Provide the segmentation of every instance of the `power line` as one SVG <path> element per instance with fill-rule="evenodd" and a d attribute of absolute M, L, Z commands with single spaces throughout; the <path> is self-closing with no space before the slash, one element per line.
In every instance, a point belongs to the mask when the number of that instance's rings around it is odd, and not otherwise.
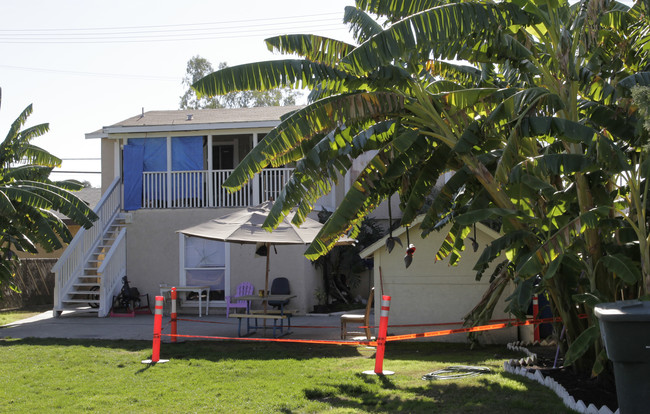
<path fill-rule="evenodd" d="M 155 28 L 178 27 L 187 27 L 205 25 L 219 25 L 251 22 L 277 20 L 298 19 L 309 17 L 314 17 L 330 15 L 335 15 L 340 16 L 341 13 L 337 12 L 331 12 L 327 13 L 291 16 L 275 17 L 268 17 L 256 19 L 234 20 L 222 21 L 218 22 L 198 23 L 175 24 L 165 25 L 132 26 L 89 28 L 53 28 L 45 29 L 41 28 L 33 29 L 0 29 L 0 32 L 11 32 L 48 31 L 79 31 L 102 30 L 115 30 L 138 29 Z"/>
<path fill-rule="evenodd" d="M 211 31 L 215 30 L 219 31 L 236 29 L 241 30 L 250 31 L 250 28 L 261 28 L 266 27 L 274 28 L 279 26 L 285 28 L 288 23 L 282 22 L 275 23 L 257 24 L 249 26 L 244 26 L 238 25 L 235 27 L 227 27 L 223 25 L 198 28 L 168 29 L 162 30 L 146 30 L 124 31 L 104 32 L 99 29 L 94 30 L 89 33 L 79 33 L 76 31 L 69 33 L 59 33 L 67 29 L 58 30 L 55 32 L 43 32 L 37 29 L 35 33 L 24 33 L 21 31 L 17 33 L 11 32 L 5 34 L 6 30 L 0 30 L 0 36 L 25 36 L 36 37 L 63 36 L 111 36 L 123 35 L 142 34 L 171 33 L 187 33 Z M 312 19 L 310 20 L 302 20 L 290 23 L 294 25 L 308 25 L 315 22 L 334 24 L 340 24 L 340 19 Z M 75 30 L 70 28 L 68 31 Z"/>
<path fill-rule="evenodd" d="M 272 33 L 267 29 L 249 29 L 240 33 L 236 32 L 218 32 L 214 33 L 162 35 L 144 36 L 116 37 L 92 37 L 62 38 L 30 39 L 10 38 L 0 37 L 0 43 L 7 44 L 99 44 L 142 43 L 173 42 L 241 38 L 267 37 L 277 35 L 277 33 Z M 284 27 L 285 34 L 307 29 L 312 30 L 318 30 L 328 32 L 340 32 L 343 28 L 338 24 L 334 25 L 308 25 L 304 27 Z"/>

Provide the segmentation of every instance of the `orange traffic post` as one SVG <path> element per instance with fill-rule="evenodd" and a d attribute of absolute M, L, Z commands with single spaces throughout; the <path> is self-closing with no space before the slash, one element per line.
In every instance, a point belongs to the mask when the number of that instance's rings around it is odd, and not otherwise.
<path fill-rule="evenodd" d="M 177 342 L 177 309 L 176 310 L 177 304 L 177 294 L 176 287 L 172 287 L 171 290 L 171 342 Z"/>
<path fill-rule="evenodd" d="M 532 304 L 533 320 L 537 322 L 539 315 L 539 308 L 538 295 L 534 295 L 532 300 Z M 540 342 L 540 325 L 541 324 L 537 323 L 534 326 L 534 341 Z"/>
<path fill-rule="evenodd" d="M 155 302 L 154 323 L 153 334 L 152 357 L 150 360 L 143 360 L 142 363 L 150 364 L 163 363 L 168 362 L 168 360 L 160 360 L 160 347 L 162 326 L 163 306 L 163 296 L 155 296 Z"/>
<path fill-rule="evenodd" d="M 394 371 L 383 371 L 383 365 L 388 323 L 388 318 L 390 307 L 391 296 L 383 295 L 381 300 L 380 321 L 379 329 L 377 337 L 377 348 L 375 358 L 375 367 L 374 371 L 364 371 L 364 374 L 375 375 L 393 375 Z"/>

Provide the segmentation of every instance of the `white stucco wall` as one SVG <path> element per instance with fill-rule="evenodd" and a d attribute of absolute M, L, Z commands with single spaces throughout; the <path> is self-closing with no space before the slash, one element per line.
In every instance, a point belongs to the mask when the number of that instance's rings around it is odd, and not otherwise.
<path fill-rule="evenodd" d="M 450 266 L 447 259 L 436 262 L 435 255 L 447 233 L 444 231 L 431 233 L 425 240 L 420 238 L 419 225 L 409 230 L 411 243 L 415 244 L 416 250 L 411 266 L 407 269 L 403 260 L 406 248 L 406 234 L 400 235 L 404 248 L 397 244 L 390 255 L 383 245 L 374 250 L 374 273 L 376 290 L 375 323 L 379 324 L 379 311 L 382 281 L 384 294 L 391 296 L 389 319 L 389 325 L 428 324 L 459 322 L 479 301 L 488 287 L 490 269 L 479 283 L 475 279 L 476 272 L 472 269 L 483 249 L 495 236 L 490 230 L 483 231 L 477 225 L 477 237 L 480 247 L 477 253 L 473 252 L 470 240 L 466 240 L 466 249 L 458 266 Z M 481 340 L 485 343 L 501 343 L 517 340 L 516 327 L 502 330 L 483 332 Z M 389 328 L 389 333 L 399 334 L 414 333 L 460 328 L 460 325 L 453 326 L 394 328 Z M 506 307 L 503 299 L 510 295 L 511 288 L 507 287 L 501 300 L 495 308 L 494 319 L 500 319 L 510 317 L 502 311 Z M 455 334 L 450 336 L 436 337 L 435 341 L 465 342 L 468 338 L 466 334 Z"/>
<path fill-rule="evenodd" d="M 133 219 L 127 226 L 127 273 L 132 286 L 137 287 L 141 293 L 149 293 L 151 299 L 159 293 L 159 285 L 163 283 L 174 285 L 179 283 L 179 237 L 176 231 L 199 224 L 212 218 L 229 213 L 233 209 L 189 209 L 139 210 L 131 212 Z M 289 278 L 291 291 L 298 296 L 290 302 L 289 307 L 303 312 L 310 311 L 316 300 L 312 292 L 321 284 L 320 269 L 315 268 L 303 255 L 306 246 L 277 246 L 277 254 L 271 248 L 269 283 L 276 277 L 283 276 Z M 266 262 L 264 257 L 254 257 L 254 245 L 241 245 L 230 243 L 231 280 L 230 289 L 233 294 L 237 285 L 244 281 L 252 282 L 257 290 L 264 288 L 264 282 Z"/>

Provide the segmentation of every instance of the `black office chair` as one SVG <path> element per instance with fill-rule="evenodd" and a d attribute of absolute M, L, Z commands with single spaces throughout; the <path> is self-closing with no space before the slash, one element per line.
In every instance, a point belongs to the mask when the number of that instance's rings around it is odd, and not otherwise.
<path fill-rule="evenodd" d="M 281 295 L 290 294 L 290 290 L 289 283 L 288 279 L 284 277 L 275 278 L 272 282 L 270 292 L 271 295 Z M 271 306 L 278 309 L 282 306 L 288 305 L 289 300 L 281 301 L 271 300 L 267 303 Z"/>

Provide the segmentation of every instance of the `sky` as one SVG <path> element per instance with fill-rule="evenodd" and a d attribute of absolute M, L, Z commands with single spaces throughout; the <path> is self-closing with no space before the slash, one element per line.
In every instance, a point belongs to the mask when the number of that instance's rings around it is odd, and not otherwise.
<path fill-rule="evenodd" d="M 268 51 L 263 40 L 274 35 L 294 33 L 318 34 L 349 42 L 353 40 L 342 20 L 345 5 L 354 5 L 354 0 L 331 0 L 324 2 L 309 0 L 257 0 L 235 1 L 213 0 L 113 0 L 109 1 L 37 0 L 3 1 L 0 8 L 0 87 L 3 91 L 0 112 L 0 136 L 3 140 L 11 124 L 30 103 L 34 106 L 26 126 L 48 123 L 51 131 L 33 142 L 63 159 L 62 173 L 52 173 L 51 179 L 75 179 L 88 181 L 97 188 L 100 182 L 100 166 L 100 144 L 98 139 L 86 140 L 85 134 L 134 116 L 142 111 L 178 109 L 187 62 L 192 56 L 199 55 L 209 60 L 215 68 L 222 60 L 232 65 L 281 58 Z"/>

